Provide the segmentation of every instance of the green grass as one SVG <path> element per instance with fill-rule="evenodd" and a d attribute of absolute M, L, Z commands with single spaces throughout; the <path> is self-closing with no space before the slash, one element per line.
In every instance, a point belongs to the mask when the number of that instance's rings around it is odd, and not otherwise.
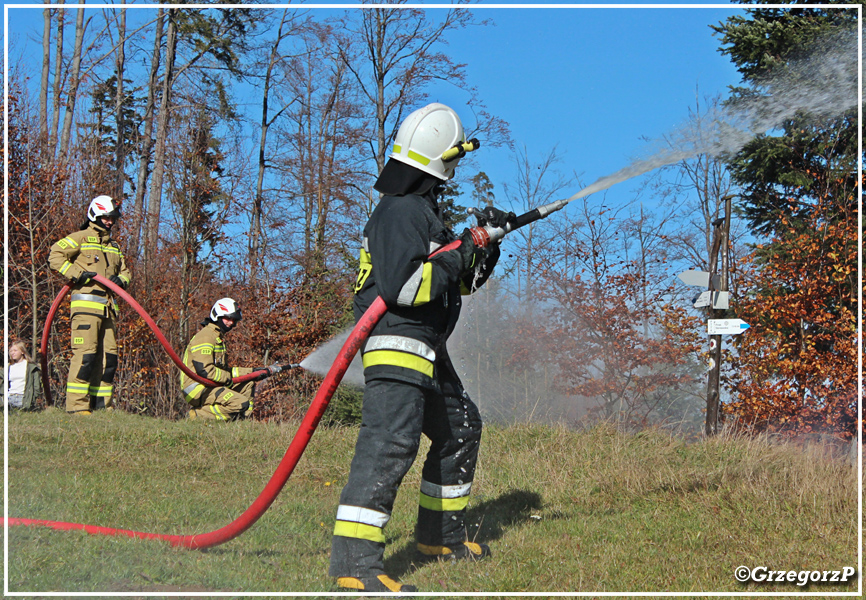
<path fill-rule="evenodd" d="M 486 428 L 469 513 L 469 537 L 491 544 L 493 558 L 480 564 L 414 566 L 412 536 L 420 471 L 418 462 L 404 481 L 389 528 L 386 567 L 393 576 L 433 593 L 620 592 L 801 592 L 805 589 L 792 583 L 740 584 L 733 579 L 734 568 L 742 565 L 780 570 L 828 570 L 857 565 L 857 480 L 855 470 L 820 447 L 804 448 L 758 440 L 723 438 L 688 444 L 657 430 L 625 435 L 603 425 L 584 431 L 537 425 Z M 165 534 L 204 533 L 224 526 L 241 514 L 263 489 L 293 437 L 297 426 L 248 422 L 225 424 L 150 419 L 119 412 L 78 419 L 52 408 L 42 413 L 15 414 L 9 418 L 9 516 L 92 524 Z M 244 593 L 333 592 L 327 572 L 331 530 L 340 491 L 347 478 L 356 428 L 320 428 L 281 494 L 259 522 L 238 538 L 209 550 L 178 549 L 161 542 L 28 527 L 9 528 L 9 592 Z M 854 583 L 809 585 L 807 592 L 857 591 Z"/>

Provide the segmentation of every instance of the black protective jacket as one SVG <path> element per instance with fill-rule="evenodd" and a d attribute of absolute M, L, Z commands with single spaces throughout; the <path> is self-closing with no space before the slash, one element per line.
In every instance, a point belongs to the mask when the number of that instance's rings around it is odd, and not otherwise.
<path fill-rule="evenodd" d="M 486 281 L 499 257 L 499 248 L 495 244 L 484 261 L 478 278 L 473 274 L 461 278 L 462 259 L 458 250 L 443 252 L 428 260 L 428 255 L 458 238 L 446 227 L 434 196 L 383 196 L 365 227 L 359 274 L 355 287 L 354 309 L 356 321 L 380 295 L 389 308 L 361 349 L 366 379 L 391 379 L 429 387 L 448 394 L 460 393 L 460 384 L 446 351 L 446 341 L 457 323 L 461 306 L 461 294 L 469 293 Z"/>

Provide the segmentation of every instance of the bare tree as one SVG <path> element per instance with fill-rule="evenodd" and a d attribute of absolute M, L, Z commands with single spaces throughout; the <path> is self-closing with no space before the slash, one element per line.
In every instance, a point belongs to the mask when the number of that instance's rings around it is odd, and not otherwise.
<path fill-rule="evenodd" d="M 217 11 L 215 15 L 199 9 L 184 10 L 172 8 L 167 10 L 166 48 L 160 102 L 156 127 L 152 175 L 146 212 L 144 237 L 146 241 L 144 248 L 145 286 L 149 286 L 150 276 L 149 270 L 155 263 L 152 258 L 158 247 L 162 191 L 165 174 L 166 141 L 173 107 L 172 95 L 174 82 L 197 65 L 202 58 L 209 56 L 215 59 L 215 64 L 201 66 L 215 70 L 227 70 L 234 74 L 237 61 L 236 49 L 244 48 L 244 37 L 251 12 L 246 9 L 237 9 L 230 11 Z M 175 63 L 180 54 L 181 44 L 190 51 L 183 56 L 184 62 L 177 67 Z M 183 36 L 178 36 L 181 24 L 183 28 Z"/>
<path fill-rule="evenodd" d="M 338 217 L 345 223 L 356 223 L 357 209 L 351 198 L 351 188 L 356 182 L 361 160 L 362 129 L 358 127 L 360 110 L 356 95 L 358 90 L 348 76 L 347 66 L 338 53 L 333 51 L 334 38 L 330 27 L 311 23 L 300 35 L 299 42 L 302 46 L 296 56 L 288 64 L 287 82 L 290 93 L 296 100 L 287 114 L 287 129 L 282 132 L 290 155 L 285 157 L 284 167 L 298 198 L 302 226 L 300 230 L 302 252 L 296 257 L 307 274 L 320 273 L 326 268 L 329 250 L 339 246 L 346 237 L 338 233 Z"/>
<path fill-rule="evenodd" d="M 699 154 L 694 157 L 660 171 L 661 177 L 673 173 L 673 181 L 666 180 L 655 183 L 657 191 L 672 206 L 672 210 L 686 219 L 677 233 L 670 235 L 669 239 L 681 250 L 682 257 L 692 265 L 707 267 L 712 244 L 713 223 L 724 214 L 724 197 L 732 193 L 733 187 L 728 170 L 722 158 L 706 154 Z M 709 100 L 707 109 L 702 108 L 700 99 L 696 97 L 694 109 L 690 109 L 689 129 L 687 137 L 699 139 L 703 131 L 713 131 L 712 124 L 707 122 L 718 112 L 719 98 Z M 669 141 L 671 146 L 675 146 L 675 141 Z"/>
<path fill-rule="evenodd" d="M 445 42 L 447 34 L 475 24 L 470 12 L 459 8 L 449 9 L 439 21 L 432 21 L 425 10 L 391 7 L 380 7 L 372 10 L 356 11 L 353 16 L 360 15 L 359 20 L 347 19 L 341 36 L 340 55 L 369 103 L 373 133 L 369 143 L 370 157 L 375 160 L 377 174 L 384 167 L 391 143 L 404 116 L 426 99 L 425 87 L 435 81 L 446 81 L 473 94 L 474 90 L 466 85 L 465 65 L 456 63 L 437 48 Z M 480 105 L 473 97 L 473 104 Z"/>
<path fill-rule="evenodd" d="M 41 143 L 44 149 L 47 145 L 48 133 L 48 90 L 50 75 L 50 52 L 51 48 L 50 44 L 51 20 L 51 9 L 46 7 L 43 11 L 43 28 L 42 47 L 43 51 L 39 101 L 39 122 Z M 49 4 L 50 0 L 44 0 L 45 5 Z"/>
<path fill-rule="evenodd" d="M 115 180 L 113 196 L 120 201 L 124 195 L 126 146 L 124 109 L 125 105 L 124 79 L 125 75 L 126 16 L 126 9 L 116 10 L 118 40 L 116 44 L 115 60 L 116 82 L 115 107 L 116 136 L 115 151 Z"/>
<path fill-rule="evenodd" d="M 271 126 L 291 104 L 292 100 L 285 102 L 274 114 L 270 114 L 269 102 L 270 101 L 275 68 L 281 59 L 280 45 L 294 30 L 288 9 L 282 12 L 276 36 L 269 51 L 262 92 L 262 110 L 255 195 L 252 204 L 250 218 L 249 249 L 249 283 L 255 287 L 258 277 L 259 264 L 263 260 L 265 237 L 262 225 L 264 196 L 264 182 L 268 162 L 267 157 L 267 142 L 268 132 Z"/>
<path fill-rule="evenodd" d="M 154 118 L 161 56 L 161 47 L 164 29 L 165 17 L 164 8 L 159 8 L 155 24 L 153 49 L 151 58 L 144 117 L 144 128 L 141 139 L 141 145 L 139 149 L 140 159 L 134 196 L 134 202 L 132 222 L 130 228 L 129 253 L 131 257 L 137 257 L 139 253 L 139 246 L 142 233 L 142 227 L 145 220 L 144 215 L 146 209 L 144 200 L 147 180 L 148 180 L 154 142 L 153 133 Z"/>
<path fill-rule="evenodd" d="M 62 76 L 64 32 L 66 11 L 60 8 L 57 12 L 57 33 L 55 43 L 55 53 L 53 85 L 53 108 L 48 142 L 50 155 L 55 157 L 57 149 L 57 135 L 59 123 L 63 74 Z M 61 0 L 60 4 L 64 4 L 64 0 Z"/>
<path fill-rule="evenodd" d="M 70 141 L 74 113 L 80 82 L 82 48 L 86 25 L 84 17 L 84 8 L 80 7 L 77 12 L 75 28 L 75 38 L 71 69 L 69 88 L 67 90 L 64 119 L 59 148 L 61 160 L 66 160 Z"/>
<path fill-rule="evenodd" d="M 555 147 L 551 150 L 536 163 L 532 161 L 525 146 L 515 149 L 514 160 L 516 169 L 515 182 L 511 185 L 505 183 L 504 188 L 511 210 L 518 213 L 524 213 L 532 209 L 554 201 L 563 189 L 570 185 L 572 181 L 556 171 L 556 166 L 560 160 Z M 510 236 L 510 241 L 518 246 L 518 258 L 515 262 L 518 270 L 517 282 L 518 286 L 517 295 L 531 303 L 534 295 L 533 286 L 537 276 L 538 262 L 536 254 L 549 240 L 551 221 L 547 220 L 532 223 L 518 230 Z"/>

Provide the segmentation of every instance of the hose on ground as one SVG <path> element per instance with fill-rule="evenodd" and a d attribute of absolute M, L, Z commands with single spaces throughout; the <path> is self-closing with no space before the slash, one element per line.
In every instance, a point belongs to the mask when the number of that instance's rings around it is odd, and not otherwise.
<path fill-rule="evenodd" d="M 222 544 L 240 535 L 253 525 L 272 504 L 293 472 L 315 431 L 333 395 L 354 357 L 375 326 L 387 310 L 385 302 L 378 296 L 356 324 L 324 379 L 280 463 L 263 490 L 244 513 L 224 527 L 204 534 L 190 535 L 159 534 L 84 524 L 35 519 L 15 518 L 4 519 L 4 525 L 44 526 L 59 530 L 83 530 L 92 534 L 163 540 L 172 545 L 195 549 L 204 549 Z M 135 302 L 126 292 L 98 275 L 96 280 L 111 289 L 129 303 Z M 457 248 L 461 243 L 459 239 L 435 251 L 431 256 Z M 56 313 L 56 307 L 68 290 L 64 290 L 51 308 Z M 45 325 L 47 330 L 53 317 L 53 311 Z M 43 336 L 43 358 L 45 354 L 46 341 Z"/>
<path fill-rule="evenodd" d="M 195 381 L 209 387 L 218 387 L 226 384 L 216 382 L 199 375 L 187 367 L 176 353 L 155 322 L 139 303 L 122 288 L 100 275 L 96 275 L 93 279 L 120 297 L 130 305 L 146 323 L 177 367 L 183 371 L 186 375 Z M 71 284 L 67 283 L 58 294 L 51 306 L 45 322 L 40 347 L 43 387 L 47 402 L 51 404 L 52 400 L 48 367 L 48 343 L 53 322 L 56 313 L 63 299 L 71 288 Z M 265 372 L 260 370 L 232 379 L 232 384 L 243 383 L 263 376 Z"/>

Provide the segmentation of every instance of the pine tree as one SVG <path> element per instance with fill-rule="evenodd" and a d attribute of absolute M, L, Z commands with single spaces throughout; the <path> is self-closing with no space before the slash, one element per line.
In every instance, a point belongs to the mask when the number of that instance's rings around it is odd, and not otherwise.
<path fill-rule="evenodd" d="M 744 428 L 795 433 L 822 430 L 848 436 L 854 433 L 856 409 L 856 321 L 857 130 L 855 109 L 827 117 L 834 107 L 816 106 L 818 113 L 800 110 L 771 132 L 757 137 L 729 160 L 733 178 L 743 189 L 740 206 L 754 235 L 767 242 L 756 245 L 752 261 L 739 278 L 736 313 L 753 326 L 747 333 L 734 339 L 736 348 L 726 380 L 734 395 L 723 411 L 736 417 Z M 777 80 L 803 90 L 837 83 L 816 77 L 814 81 L 797 67 L 805 57 L 853 34 L 857 12 L 834 7 L 792 8 L 755 8 L 747 17 L 735 16 L 714 28 L 743 78 L 742 86 L 735 88 L 729 102 L 734 105 L 762 96 L 774 100 Z"/>

